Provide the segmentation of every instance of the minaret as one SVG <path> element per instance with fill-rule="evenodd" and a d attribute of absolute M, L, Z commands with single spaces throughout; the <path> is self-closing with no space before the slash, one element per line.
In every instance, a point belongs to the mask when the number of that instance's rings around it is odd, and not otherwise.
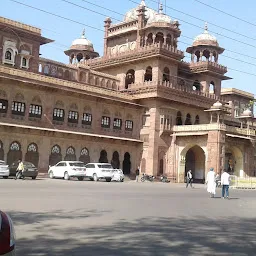
<path fill-rule="evenodd" d="M 137 48 L 140 48 L 142 40 L 141 30 L 144 28 L 145 24 L 145 9 L 146 5 L 144 0 L 142 0 L 140 5 L 139 5 L 137 9 L 138 21 L 137 39 Z"/>

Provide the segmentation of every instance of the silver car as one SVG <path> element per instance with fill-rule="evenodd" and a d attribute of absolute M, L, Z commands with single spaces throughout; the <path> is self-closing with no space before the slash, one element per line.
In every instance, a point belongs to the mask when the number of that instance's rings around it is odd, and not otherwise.
<path fill-rule="evenodd" d="M 7 256 L 15 256 L 15 233 L 13 223 L 10 217 L 5 213 L 1 211 L 0 212 L 0 255 Z"/>
<path fill-rule="evenodd" d="M 2 160 L 0 160 L 0 177 L 2 177 L 6 179 L 9 177 L 10 173 L 9 166 L 5 164 L 6 163 Z"/>

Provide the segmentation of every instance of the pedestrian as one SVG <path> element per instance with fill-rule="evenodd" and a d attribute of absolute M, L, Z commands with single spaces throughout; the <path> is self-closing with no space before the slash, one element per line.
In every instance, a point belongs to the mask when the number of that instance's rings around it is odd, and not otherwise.
<path fill-rule="evenodd" d="M 23 177 L 23 181 L 25 178 L 22 174 L 24 171 L 24 165 L 22 161 L 23 160 L 18 160 L 18 166 L 16 170 L 16 173 L 15 180 L 21 178 L 19 177 Z"/>
<path fill-rule="evenodd" d="M 230 176 L 228 172 L 224 169 L 224 171 L 221 176 L 222 193 L 222 197 L 224 200 L 225 196 L 228 200 L 229 196 L 229 190 L 230 180 Z"/>
<path fill-rule="evenodd" d="M 190 169 L 187 173 L 187 181 L 186 188 L 187 188 L 189 184 L 190 184 L 190 185 L 192 189 L 192 183 L 193 179 L 192 172 Z"/>
<path fill-rule="evenodd" d="M 138 167 L 135 172 L 136 176 L 136 182 L 140 181 L 139 180 L 140 171 L 139 166 Z"/>
<path fill-rule="evenodd" d="M 216 192 L 216 180 L 215 175 L 214 168 L 210 168 L 209 172 L 207 174 L 206 180 L 207 188 L 207 192 L 210 193 L 210 197 L 213 198 Z"/>

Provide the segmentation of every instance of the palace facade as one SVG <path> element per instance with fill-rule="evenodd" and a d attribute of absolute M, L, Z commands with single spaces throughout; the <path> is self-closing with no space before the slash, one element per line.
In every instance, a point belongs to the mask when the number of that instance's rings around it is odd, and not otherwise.
<path fill-rule="evenodd" d="M 196 180 L 203 181 L 207 171 L 212 166 L 219 173 L 225 168 L 237 176 L 255 175 L 255 130 L 253 114 L 253 107 L 250 103 L 254 98 L 253 94 L 233 88 L 221 88 L 221 82 L 230 78 L 226 76 L 227 68 L 219 64 L 219 57 L 224 51 L 215 37 L 210 34 L 206 24 L 204 33 L 197 36 L 187 51 L 191 56 L 191 62 L 183 61 L 184 53 L 178 49 L 178 39 L 181 33 L 179 22 L 164 14 L 161 5 L 158 12 L 150 8 L 142 1 L 140 5 L 127 12 L 122 23 L 113 24 L 110 18 L 105 19 L 104 54 L 100 57 L 83 32 L 81 37 L 73 41 L 71 47 L 65 51 L 69 62 L 66 64 L 40 57 L 40 46 L 53 41 L 41 35 L 41 29 L 1 17 L 0 23 L 0 158 L 9 164 L 20 158 L 32 162 L 42 171 L 47 171 L 49 166 L 61 160 L 80 160 L 84 162 L 110 162 L 116 168 L 122 168 L 125 174 L 133 174 L 138 164 L 142 171 L 156 176 L 164 174 L 178 182 L 183 182 L 187 170 L 191 169 Z"/>

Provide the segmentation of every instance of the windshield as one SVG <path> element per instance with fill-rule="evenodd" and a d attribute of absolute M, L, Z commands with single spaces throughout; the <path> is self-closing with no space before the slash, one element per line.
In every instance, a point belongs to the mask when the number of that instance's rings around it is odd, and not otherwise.
<path fill-rule="evenodd" d="M 98 164 L 99 169 L 100 168 L 109 169 L 113 169 L 112 165 L 108 164 Z"/>
<path fill-rule="evenodd" d="M 85 167 L 85 164 L 82 162 L 70 162 L 69 164 L 70 166 L 81 167 Z"/>
<path fill-rule="evenodd" d="M 33 164 L 29 162 L 24 162 L 23 164 L 27 167 L 35 167 L 34 164 Z"/>

